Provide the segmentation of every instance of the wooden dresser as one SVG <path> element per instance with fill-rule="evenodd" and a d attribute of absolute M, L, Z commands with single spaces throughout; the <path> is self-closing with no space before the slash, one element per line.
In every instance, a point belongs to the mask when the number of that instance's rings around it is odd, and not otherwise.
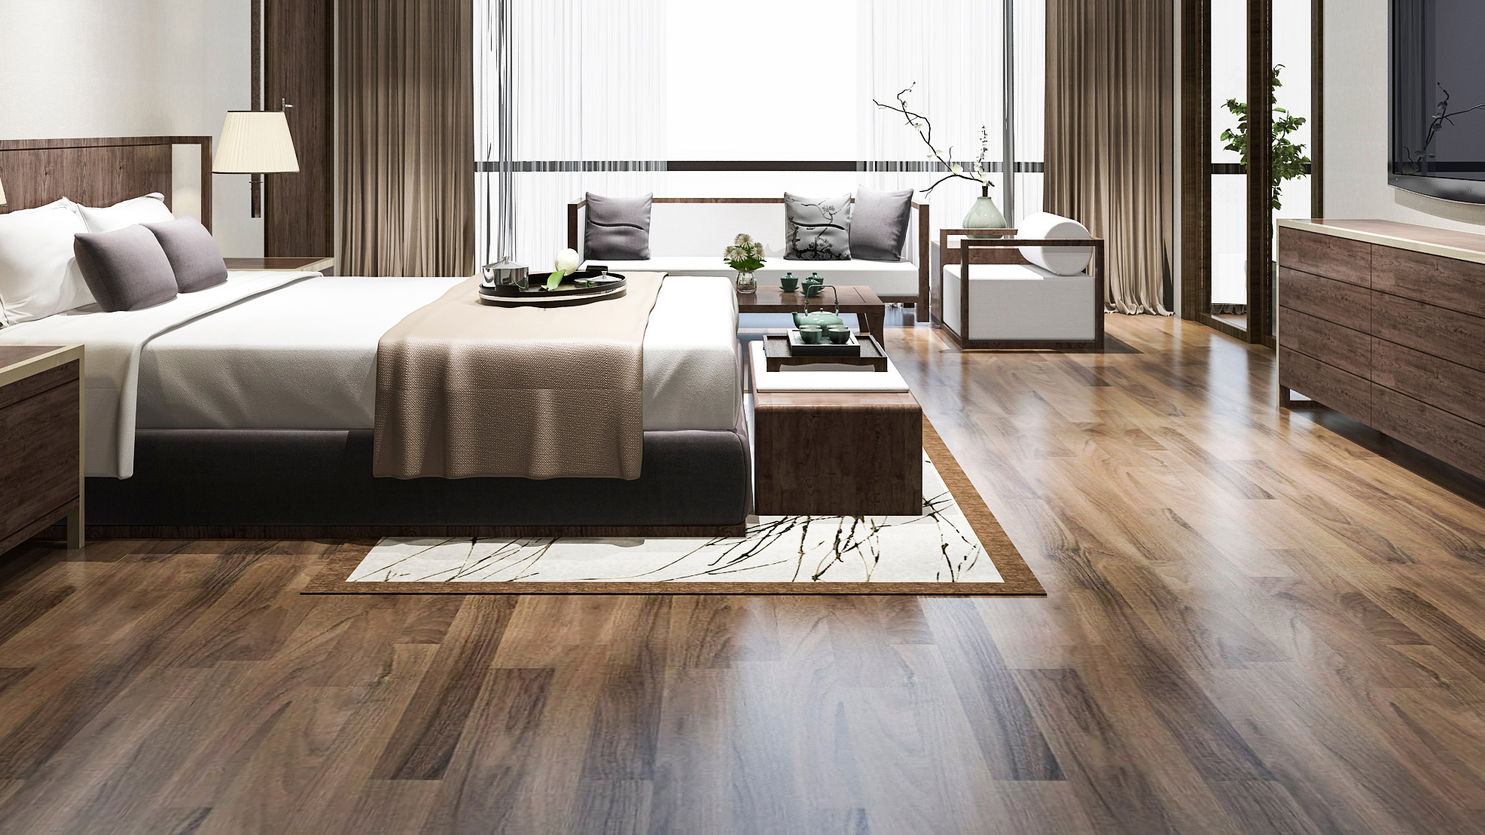
<path fill-rule="evenodd" d="M 58 347 L 0 346 L 0 554 L 66 518 L 68 548 L 83 547 L 82 444 L 82 376 L 83 350 L 80 346 Z"/>
<path fill-rule="evenodd" d="M 1285 221 L 1279 227 L 1278 326 L 1280 405 L 1291 405 L 1291 392 L 1305 395 L 1478 477 L 1485 478 L 1485 236 L 1384 221 L 1356 220 Z"/>

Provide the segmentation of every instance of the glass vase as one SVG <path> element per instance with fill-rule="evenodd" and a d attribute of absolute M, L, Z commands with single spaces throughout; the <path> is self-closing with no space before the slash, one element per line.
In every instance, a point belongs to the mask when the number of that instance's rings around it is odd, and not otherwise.
<path fill-rule="evenodd" d="M 738 270 L 735 282 L 735 286 L 738 293 L 746 295 L 756 294 L 757 282 L 753 271 L 746 271 Z"/>

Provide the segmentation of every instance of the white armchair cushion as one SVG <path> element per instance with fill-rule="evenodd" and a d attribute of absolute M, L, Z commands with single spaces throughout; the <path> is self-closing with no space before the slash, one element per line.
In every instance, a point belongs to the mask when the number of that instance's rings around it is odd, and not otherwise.
<path fill-rule="evenodd" d="M 1019 250 L 1025 259 L 1055 275 L 1068 276 L 1083 273 L 1088 267 L 1093 255 L 1092 247 L 1051 247 L 1021 246 Z M 1085 226 L 1077 221 L 1045 212 L 1041 212 L 1029 216 L 1018 224 L 1017 237 L 1028 239 L 1091 239 L 1091 234 Z"/>

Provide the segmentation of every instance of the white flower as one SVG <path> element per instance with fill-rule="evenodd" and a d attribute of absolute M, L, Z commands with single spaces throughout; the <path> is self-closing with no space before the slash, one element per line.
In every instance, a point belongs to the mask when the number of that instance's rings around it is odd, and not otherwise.
<path fill-rule="evenodd" d="M 574 249 L 568 248 L 559 252 L 555 259 L 555 269 L 559 271 L 570 272 L 577 270 L 580 265 L 582 260 L 580 255 Z"/>

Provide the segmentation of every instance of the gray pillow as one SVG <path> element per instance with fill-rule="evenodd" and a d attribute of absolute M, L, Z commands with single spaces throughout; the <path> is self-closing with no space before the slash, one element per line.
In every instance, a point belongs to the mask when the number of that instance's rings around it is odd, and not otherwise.
<path fill-rule="evenodd" d="M 850 221 L 849 236 L 850 251 L 853 258 L 877 261 L 900 261 L 910 219 L 912 190 L 885 192 L 860 189 L 857 194 Z"/>
<path fill-rule="evenodd" d="M 200 223 L 191 217 L 144 225 L 154 236 L 169 260 L 179 292 L 188 294 L 226 282 L 228 275 L 224 260 L 210 232 Z"/>
<path fill-rule="evenodd" d="M 786 258 L 808 260 L 848 260 L 852 257 L 849 234 L 851 219 L 851 195 L 820 200 L 803 197 L 785 192 L 786 222 Z"/>
<path fill-rule="evenodd" d="M 77 233 L 74 240 L 74 254 L 85 282 L 102 310 L 109 312 L 143 309 L 169 301 L 177 297 L 177 288 L 170 262 L 153 234 L 142 226 L 134 225 L 112 231 L 96 233 Z"/>
<path fill-rule="evenodd" d="M 587 193 L 584 247 L 584 257 L 589 260 L 645 260 L 650 258 L 649 240 L 652 195 L 648 194 L 639 198 L 614 198 Z"/>

